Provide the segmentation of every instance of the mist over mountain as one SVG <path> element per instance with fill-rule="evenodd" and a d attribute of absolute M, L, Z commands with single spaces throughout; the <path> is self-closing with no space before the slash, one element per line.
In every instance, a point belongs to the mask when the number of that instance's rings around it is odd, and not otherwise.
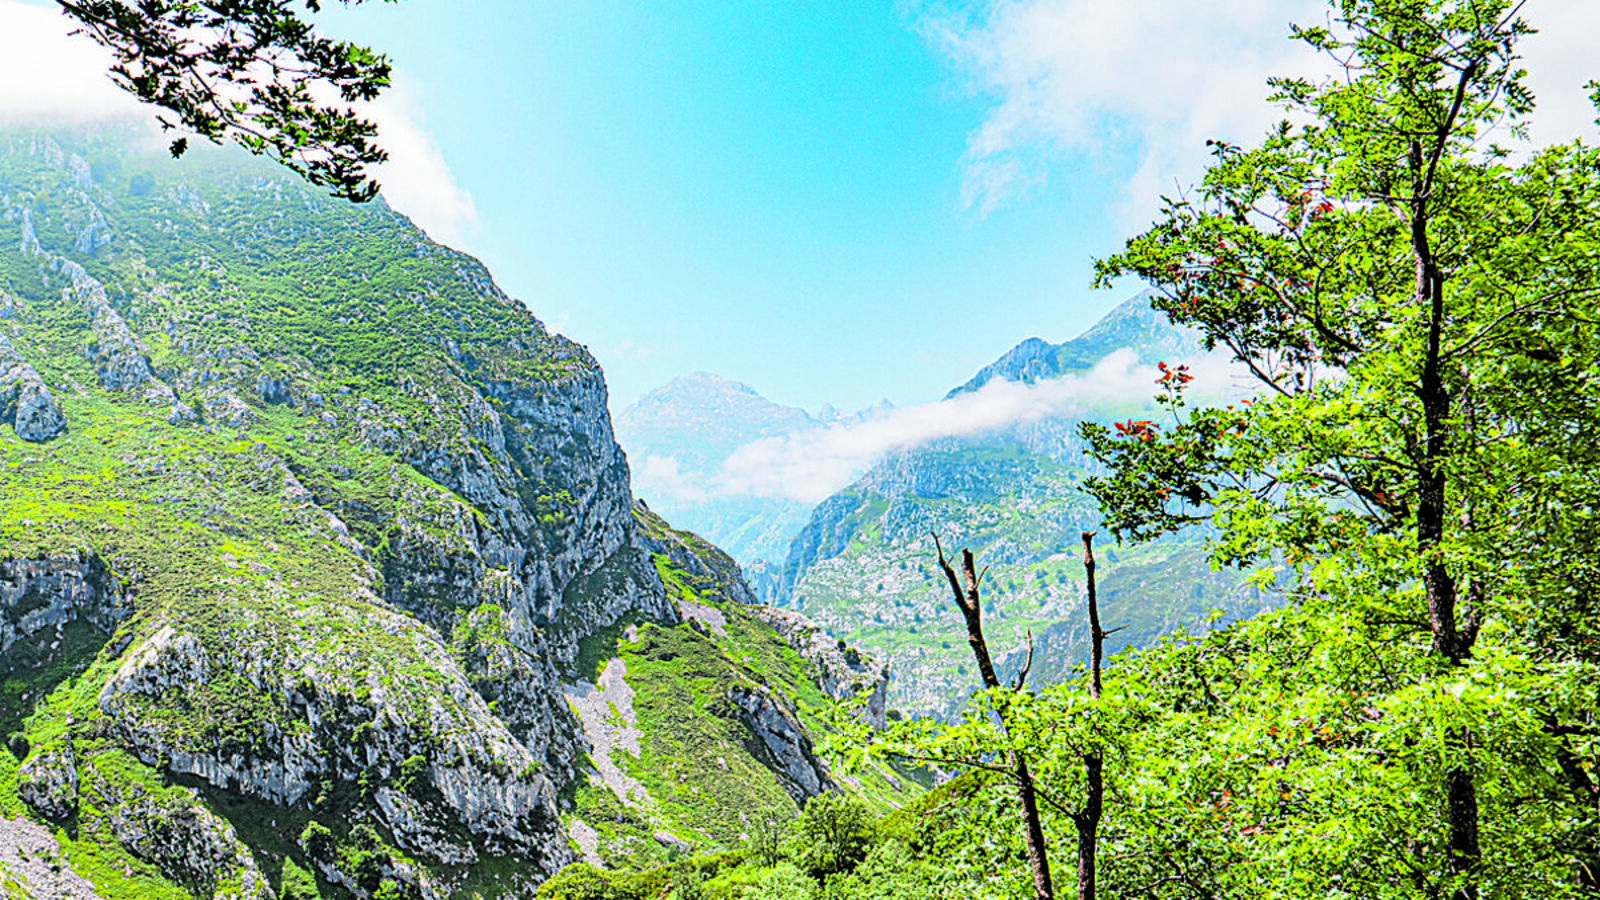
<path fill-rule="evenodd" d="M 745 564 L 782 561 L 790 539 L 808 517 L 811 505 L 792 497 L 720 491 L 717 475 L 739 449 L 764 441 L 779 440 L 883 416 L 894 408 L 886 401 L 852 415 L 826 406 L 814 417 L 803 410 L 774 403 L 749 386 L 708 373 L 698 372 L 678 378 L 644 395 L 616 417 L 618 441 L 627 450 L 634 472 L 634 487 L 641 497 L 671 520 L 706 536 Z"/>
<path fill-rule="evenodd" d="M 1035 678 L 1061 679 L 1085 658 L 1087 639 L 1080 533 L 1099 530 L 1099 512 L 1080 484 L 1097 469 L 1076 432 L 1079 421 L 1110 421 L 1149 414 L 1158 362 L 1190 365 L 1204 376 L 1204 391 L 1219 397 L 1228 390 L 1228 368 L 1202 348 L 1195 333 L 1174 327 L 1140 294 L 1125 300 L 1081 336 L 1056 345 L 1031 337 L 984 368 L 937 405 L 946 408 L 992 396 L 1062 396 L 1072 401 L 1038 406 L 1042 413 L 1002 421 L 995 427 L 891 450 L 849 486 L 822 500 L 794 539 L 781 568 L 756 582 L 763 601 L 800 610 L 835 634 L 885 657 L 891 665 L 890 703 L 911 712 L 949 714 L 976 685 L 963 625 L 935 563 L 934 532 L 948 551 L 969 546 L 990 569 L 986 584 L 985 627 L 997 652 L 1011 651 L 1001 666 L 1017 666 L 1025 632 L 1036 635 Z M 1103 617 L 1122 627 L 1109 646 L 1143 645 L 1178 626 L 1204 629 L 1214 608 L 1232 618 L 1256 612 L 1272 601 L 1233 576 L 1213 573 L 1205 561 L 1204 536 L 1196 531 L 1128 548 L 1105 544 L 1100 584 Z"/>

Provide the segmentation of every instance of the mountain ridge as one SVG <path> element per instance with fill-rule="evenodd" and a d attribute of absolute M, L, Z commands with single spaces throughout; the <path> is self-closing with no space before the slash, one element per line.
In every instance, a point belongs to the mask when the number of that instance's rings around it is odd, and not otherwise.
<path fill-rule="evenodd" d="M 973 688 L 964 632 L 932 563 L 935 550 L 931 534 L 939 533 L 947 550 L 969 545 L 992 571 L 986 585 L 985 627 L 1001 665 L 1018 666 L 1025 634 L 1034 634 L 1047 652 L 1036 660 L 1033 677 L 1043 682 L 1065 677 L 1082 657 L 1085 645 L 1083 575 L 1076 549 L 1081 532 L 1099 530 L 1098 510 L 1079 485 L 1094 470 L 1072 416 L 1049 417 L 965 438 L 945 437 L 886 455 L 849 486 L 823 500 L 791 542 L 782 567 L 761 573 L 755 584 L 762 602 L 802 611 L 838 637 L 887 659 L 895 674 L 887 701 L 909 713 L 952 716 Z M 1177 627 L 1208 628 L 1214 607 L 1233 619 L 1262 609 L 1261 596 L 1234 577 L 1212 573 L 1205 561 L 1204 535 L 1192 533 L 1140 546 L 1108 548 L 1099 578 L 1103 617 L 1127 626 L 1109 647 L 1144 644 Z M 1084 374 L 1112 353 L 1131 349 L 1150 370 L 1153 389 L 1157 361 L 1193 361 L 1205 353 L 1195 332 L 1172 327 L 1142 293 L 1130 297 L 1077 337 L 1057 345 L 1035 337 L 1022 341 L 947 395 L 947 399 L 973 392 L 996 379 L 1032 384 Z M 1080 417 L 1103 421 L 1149 414 L 1148 398 L 1108 396 L 1094 401 Z"/>
<path fill-rule="evenodd" d="M 548 330 L 474 259 L 435 243 L 380 201 L 360 207 L 329 199 L 271 165 L 233 152 L 197 147 L 180 163 L 136 149 L 117 126 L 0 133 L 0 412 L 0 659 L 0 818 L 49 826 L 60 866 L 88 880 L 104 899 L 521 896 L 585 851 L 577 824 L 620 802 L 589 780 L 593 746 L 564 692 L 593 657 L 635 653 L 643 676 L 653 650 L 690 647 L 709 666 L 748 656 L 740 695 L 707 709 L 696 696 L 662 693 L 659 709 L 727 742 L 741 777 L 703 767 L 687 785 L 783 816 L 797 809 L 777 770 L 798 764 L 815 723 L 794 696 L 820 697 L 819 672 L 768 625 L 743 618 L 726 642 L 705 642 L 684 612 L 749 594 L 735 568 L 704 543 L 648 525 L 635 512 L 627 461 L 613 437 L 603 373 L 586 349 Z M 690 810 L 653 825 L 684 846 L 728 846 Z M 641 852 L 669 852 L 646 828 Z"/>

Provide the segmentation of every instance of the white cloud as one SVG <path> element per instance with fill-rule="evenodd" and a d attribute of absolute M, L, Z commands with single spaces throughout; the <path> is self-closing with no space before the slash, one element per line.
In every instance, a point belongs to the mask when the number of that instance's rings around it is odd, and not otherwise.
<path fill-rule="evenodd" d="M 971 90 L 994 100 L 986 120 L 970 135 L 964 159 L 966 199 L 986 211 L 1040 182 L 1064 152 L 1099 157 L 1132 149 L 1138 156 L 1138 170 L 1128 187 L 1130 195 L 1152 197 L 1170 188 L 1173 175 L 1197 173 L 1207 137 L 1240 138 L 1258 133 L 1272 118 L 1272 108 L 1262 100 L 1267 75 L 1297 70 L 1290 61 L 1308 55 L 1285 39 L 1290 21 L 1321 21 L 1321 5 L 1313 0 L 1119 0 L 994 0 L 976 16 L 953 16 L 946 11 L 928 12 L 921 21 L 924 34 L 970 81 Z"/>
<path fill-rule="evenodd" d="M 1595 54 L 1595 45 L 1600 36 L 1600 4 L 1570 0 L 1529 0 L 1522 14 L 1540 32 L 1524 39 L 1519 46 L 1528 73 L 1527 84 L 1535 93 L 1538 105 L 1530 129 L 1532 139 L 1539 144 L 1557 143 L 1580 137 L 1593 144 L 1597 133 L 1595 111 L 1588 99 L 1584 84 L 1591 79 L 1600 79 L 1600 63 Z"/>
<path fill-rule="evenodd" d="M 631 473 L 631 482 L 636 494 L 653 496 L 659 494 L 693 502 L 703 500 L 710 496 L 706 485 L 698 484 L 681 472 L 679 462 L 675 457 L 651 454 L 644 457 L 642 461 L 635 464 Z"/>
<path fill-rule="evenodd" d="M 941 438 L 970 436 L 1052 417 L 1070 416 L 1094 405 L 1103 407 L 1108 398 L 1133 401 L 1152 395 L 1156 373 L 1152 366 L 1139 363 L 1135 352 L 1125 349 L 1110 354 L 1087 373 L 1028 385 L 996 379 L 977 391 L 936 402 L 896 409 L 866 421 L 853 421 L 791 435 L 754 441 L 737 449 L 710 478 L 698 479 L 682 474 L 674 458 L 654 456 L 645 458 L 634 476 L 637 486 L 691 501 L 730 496 L 782 497 L 813 504 L 848 485 L 887 453 L 913 447 Z M 1227 365 L 1219 355 L 1192 364 L 1198 395 L 1220 394 L 1227 384 Z"/>
<path fill-rule="evenodd" d="M 1253 143 L 1283 113 L 1264 100 L 1269 75 L 1326 75 L 1332 63 L 1288 38 L 1288 23 L 1315 24 L 1328 22 L 1327 4 L 1308 0 L 987 0 L 976 15 L 956 15 L 941 7 L 924 10 L 920 20 L 924 35 L 969 82 L 970 90 L 993 101 L 984 122 L 970 134 L 963 161 L 965 200 L 985 213 L 1039 183 L 1071 156 L 1101 164 L 1131 152 L 1135 170 L 1125 184 L 1121 227 L 1135 227 L 1147 222 L 1162 194 L 1193 183 L 1204 169 L 1207 138 Z M 1545 142 L 1595 132 L 1582 83 L 1600 75 L 1592 49 L 1600 30 L 1600 4 L 1562 0 L 1530 0 L 1523 13 L 1541 32 L 1522 45 L 1531 82 L 1543 105 L 1534 120 L 1534 137 Z"/>
<path fill-rule="evenodd" d="M 107 74 L 111 55 L 87 37 L 69 35 L 69 21 L 56 8 L 28 5 L 10 0 L 0 0 L 0 122 L 23 125 L 73 123 L 138 112 L 140 104 L 113 84 Z"/>
<path fill-rule="evenodd" d="M 72 36 L 70 20 L 54 8 L 0 0 L 0 123 L 14 125 L 70 124 L 133 115 L 153 121 L 155 112 L 114 85 L 107 74 L 111 55 L 86 36 Z M 390 152 L 390 160 L 377 171 L 387 201 L 444 243 L 459 243 L 476 225 L 476 212 L 471 195 L 457 183 L 424 124 L 402 74 L 397 74 L 395 84 L 367 109 L 380 128 L 380 143 Z"/>
<path fill-rule="evenodd" d="M 364 111 L 379 126 L 379 143 L 389 152 L 389 159 L 376 171 L 385 200 L 395 209 L 405 214 L 440 242 L 459 247 L 477 226 L 477 211 L 471 194 L 459 185 L 431 135 L 424 126 L 424 118 L 403 75 L 397 73 L 390 87 Z"/>

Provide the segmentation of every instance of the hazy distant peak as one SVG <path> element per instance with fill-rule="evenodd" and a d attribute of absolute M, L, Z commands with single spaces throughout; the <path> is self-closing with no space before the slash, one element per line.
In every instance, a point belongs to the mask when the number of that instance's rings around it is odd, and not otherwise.
<path fill-rule="evenodd" d="M 739 393 L 754 396 L 761 396 L 751 385 L 725 378 L 716 374 L 703 371 L 696 371 L 675 378 L 657 391 L 689 390 L 722 391 Z"/>

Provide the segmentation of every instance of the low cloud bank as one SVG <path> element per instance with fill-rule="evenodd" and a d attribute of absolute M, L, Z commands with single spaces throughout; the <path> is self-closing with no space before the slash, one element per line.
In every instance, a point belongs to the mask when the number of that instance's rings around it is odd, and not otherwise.
<path fill-rule="evenodd" d="M 1030 384 L 995 379 L 977 391 L 936 402 L 895 409 L 879 417 L 751 442 L 737 449 L 716 471 L 708 474 L 684 473 L 674 457 L 646 456 L 634 473 L 635 486 L 643 493 L 661 492 L 689 502 L 739 496 L 788 498 L 813 505 L 850 484 L 883 456 L 943 438 L 967 437 L 1051 418 L 1078 416 L 1087 411 L 1149 398 L 1155 390 L 1156 367 L 1139 361 L 1132 349 L 1111 353 L 1087 373 Z M 1191 386 L 1195 396 L 1221 396 L 1228 382 L 1228 365 L 1219 354 L 1190 364 L 1197 381 Z"/>

